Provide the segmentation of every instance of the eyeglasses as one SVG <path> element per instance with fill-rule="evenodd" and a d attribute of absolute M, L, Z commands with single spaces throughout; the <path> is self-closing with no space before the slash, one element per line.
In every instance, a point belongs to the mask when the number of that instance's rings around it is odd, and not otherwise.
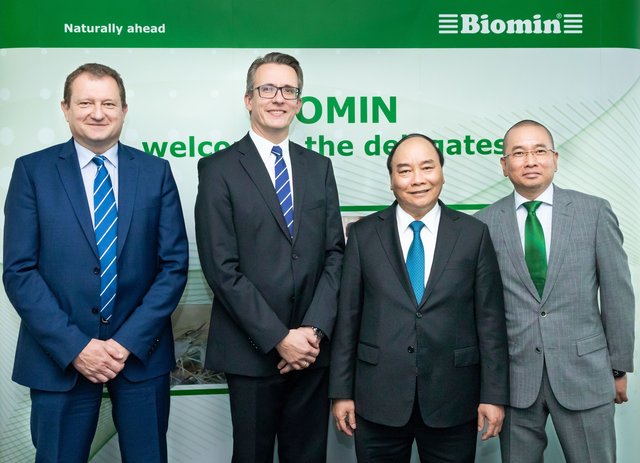
<path fill-rule="evenodd" d="M 263 98 L 272 99 L 276 96 L 278 91 L 280 91 L 284 99 L 289 100 L 293 100 L 297 99 L 300 94 L 300 90 L 295 87 L 283 86 L 285 87 L 279 87 L 266 84 L 268 85 L 262 85 L 254 88 L 258 91 L 259 96 Z"/>
<path fill-rule="evenodd" d="M 555 153 L 555 151 L 551 149 L 542 148 L 538 148 L 530 151 L 517 150 L 509 154 L 504 154 L 504 158 L 511 157 L 517 159 L 522 159 L 529 155 L 533 155 L 537 159 L 541 159 L 545 157 L 550 153 Z"/>

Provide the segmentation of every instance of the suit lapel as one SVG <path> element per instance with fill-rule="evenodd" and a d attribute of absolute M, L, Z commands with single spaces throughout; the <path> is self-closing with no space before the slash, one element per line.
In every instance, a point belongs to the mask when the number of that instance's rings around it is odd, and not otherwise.
<path fill-rule="evenodd" d="M 137 187 L 139 171 L 137 163 L 132 153 L 123 145 L 119 143 L 118 150 L 118 226 L 117 255 L 120 256 L 126 240 L 131 222 Z"/>
<path fill-rule="evenodd" d="M 303 150 L 297 145 L 291 142 L 289 144 L 289 149 L 291 164 L 291 178 L 293 179 L 294 203 L 294 234 L 293 241 L 295 242 L 299 231 L 303 214 L 301 213 L 304 199 L 304 194 L 306 189 L 304 179 L 308 178 L 307 165 Z M 298 178 L 298 182 L 294 180 Z"/>
<path fill-rule="evenodd" d="M 405 290 L 409 298 L 417 305 L 404 260 L 397 229 L 396 212 L 397 203 L 395 201 L 394 204 L 378 214 L 379 221 L 376 225 L 376 230 L 380 240 L 383 249 L 396 276 Z"/>
<path fill-rule="evenodd" d="M 255 185 L 271 213 L 274 217 L 283 233 L 290 240 L 289 231 L 284 220 L 283 214 L 271 179 L 263 162 L 255 146 L 247 133 L 245 137 L 238 142 L 238 150 L 241 155 L 239 161 L 243 168 L 249 176 Z M 295 207 L 294 209 L 294 222 L 295 220 Z M 295 231 L 295 221 L 294 223 L 294 233 Z"/>
<path fill-rule="evenodd" d="M 501 205 L 500 213 L 502 226 L 501 229 L 507 252 L 519 278 L 520 278 L 523 284 L 536 299 L 540 301 L 540 297 L 534 285 L 525 262 L 524 253 L 522 246 L 515 208 L 515 198 L 513 192 Z"/>
<path fill-rule="evenodd" d="M 432 266 L 420 307 L 425 305 L 436 284 L 441 276 L 449 260 L 459 236 L 460 230 L 456 222 L 459 219 L 451 214 L 450 211 L 442 202 L 438 201 L 441 207 L 441 214 Z"/>
<path fill-rule="evenodd" d="M 562 189 L 558 188 L 554 185 L 554 189 L 552 213 L 552 228 L 549 255 L 549 262 L 543 295 L 543 302 L 546 300 L 556 281 L 557 281 L 562 262 L 562 257 L 566 255 L 565 251 L 570 239 L 573 221 L 574 209 L 570 207 L 571 201 Z"/>
<path fill-rule="evenodd" d="M 72 139 L 64 145 L 59 155 L 57 163 L 57 168 L 63 185 L 78 221 L 86 238 L 97 258 L 98 253 L 91 215 L 88 204 L 85 190 L 74 144 Z"/>

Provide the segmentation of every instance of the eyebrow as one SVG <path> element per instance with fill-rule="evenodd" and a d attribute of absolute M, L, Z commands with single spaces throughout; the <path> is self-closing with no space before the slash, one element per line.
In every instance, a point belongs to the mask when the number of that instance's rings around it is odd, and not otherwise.
<path fill-rule="evenodd" d="M 419 166 L 436 164 L 435 163 L 435 161 L 430 159 L 428 160 L 427 160 L 420 162 Z M 396 168 L 411 167 L 412 165 L 413 164 L 405 163 L 398 163 L 396 166 Z"/>
<path fill-rule="evenodd" d="M 512 150 L 520 149 L 525 150 L 527 149 L 527 147 L 522 145 L 516 145 L 512 147 Z M 547 148 L 547 144 L 545 143 L 538 143 L 532 146 L 535 148 L 542 147 Z"/>

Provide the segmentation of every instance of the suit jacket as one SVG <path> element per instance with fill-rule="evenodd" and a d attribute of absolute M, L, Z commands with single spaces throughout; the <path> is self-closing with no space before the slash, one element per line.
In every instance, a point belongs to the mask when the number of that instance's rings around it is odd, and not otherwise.
<path fill-rule="evenodd" d="M 408 276 L 397 231 L 396 202 L 391 207 L 362 219 L 351 227 L 345 256 L 338 315 L 332 353 L 330 379 L 330 398 L 355 399 L 355 411 L 367 420 L 390 426 L 401 426 L 409 421 L 417 391 L 422 418 L 427 425 L 434 427 L 451 427 L 476 418 L 478 403 L 508 404 L 508 370 L 506 334 L 501 284 L 497 261 L 486 226 L 468 215 L 451 210 L 443 204 L 432 268 L 422 301 L 417 302 Z"/>
<path fill-rule="evenodd" d="M 71 363 L 92 338 L 98 338 L 100 323 L 100 264 L 92 221 L 73 140 L 17 159 L 5 203 L 4 254 L 3 280 L 8 297 L 21 317 L 21 323 L 13 374 L 14 381 L 34 389 L 54 391 L 69 391 L 75 384 L 78 374 Z M 186 282 L 188 246 L 179 197 L 168 163 L 120 143 L 118 150 L 118 286 L 113 315 L 109 323 L 110 337 L 132 352 L 121 374 L 133 382 L 158 376 L 171 370 L 175 364 L 173 341 L 170 316 L 178 303 Z"/>
<path fill-rule="evenodd" d="M 615 395 L 612 368 L 627 371 L 633 370 L 634 316 L 634 298 L 627 258 L 622 246 L 622 236 L 615 216 L 608 202 L 600 198 L 554 186 L 551 241 L 548 257 L 548 271 L 542 298 L 538 295 L 527 269 L 518 228 L 513 193 L 475 215 L 488 224 L 497 254 L 503 280 L 508 329 L 511 384 L 511 406 L 528 408 L 537 398 L 545 363 L 550 384 L 557 399 L 564 407 L 573 410 L 588 409 L 612 401 Z"/>
<path fill-rule="evenodd" d="M 202 270 L 214 294 L 206 362 L 206 366 L 224 372 L 252 376 L 266 376 L 276 374 L 279 355 L 274 348 L 287 334 L 289 329 L 306 325 L 318 327 L 330 338 L 332 334 L 335 317 L 344 243 L 336 185 L 330 160 L 293 143 L 289 144 L 294 194 L 294 235 L 291 239 L 269 174 L 248 134 L 244 138 L 222 151 L 199 162 L 199 185 L 195 209 L 196 235 Z M 327 366 L 329 357 L 327 340 L 323 340 L 320 354 L 314 366 Z"/>

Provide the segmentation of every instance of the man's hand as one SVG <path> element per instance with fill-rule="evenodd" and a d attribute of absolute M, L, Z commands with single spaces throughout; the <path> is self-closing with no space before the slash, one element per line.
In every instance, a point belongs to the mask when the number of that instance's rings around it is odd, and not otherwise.
<path fill-rule="evenodd" d="M 293 370 L 300 370 L 306 368 L 315 361 L 320 351 L 320 342 L 316 337 L 311 327 L 301 327 L 296 329 L 291 329 L 285 338 L 277 344 L 276 348 L 282 359 L 278 365 L 281 374 L 287 373 Z"/>
<path fill-rule="evenodd" d="M 628 401 L 627 390 L 627 375 L 619 378 L 615 378 L 615 388 L 616 396 L 614 400 L 616 404 L 621 404 Z"/>
<path fill-rule="evenodd" d="M 356 428 L 355 408 L 354 401 L 350 399 L 339 399 L 333 401 L 332 412 L 335 420 L 336 428 L 340 431 L 349 436 L 353 436 L 353 432 Z"/>
<path fill-rule="evenodd" d="M 72 362 L 77 371 L 94 383 L 104 383 L 116 377 L 117 375 L 124 367 L 125 360 L 128 354 L 125 355 L 121 350 L 127 351 L 120 346 L 120 350 L 112 344 L 96 339 L 92 339 Z M 118 346 L 120 344 L 113 342 Z"/>
<path fill-rule="evenodd" d="M 116 341 L 111 339 L 105 341 L 105 348 L 112 358 L 119 361 L 123 363 L 127 360 L 131 352 L 129 351 Z"/>
<path fill-rule="evenodd" d="M 504 406 L 500 405 L 484 404 L 480 404 L 478 408 L 478 432 L 480 432 L 484 429 L 486 421 L 487 427 L 486 431 L 482 434 L 481 438 L 483 441 L 498 435 L 501 430 L 505 414 Z"/>

